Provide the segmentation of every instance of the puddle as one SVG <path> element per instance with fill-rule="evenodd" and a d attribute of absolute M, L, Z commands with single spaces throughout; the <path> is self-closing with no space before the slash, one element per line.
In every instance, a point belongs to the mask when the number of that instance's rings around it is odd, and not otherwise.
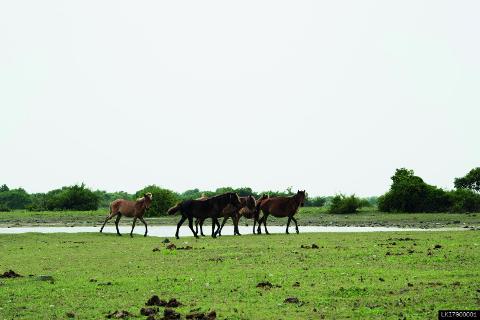
<path fill-rule="evenodd" d="M 462 228 L 440 228 L 433 229 L 411 228 L 387 227 L 379 227 L 329 226 L 305 226 L 299 227 L 300 233 L 317 233 L 340 232 L 352 232 L 356 233 L 361 232 L 410 232 L 415 231 L 419 232 L 426 231 L 450 231 L 469 230 Z M 34 232 L 41 233 L 78 233 L 99 232 L 100 226 L 96 227 L 43 227 L 40 226 L 36 227 L 22 227 L 0 228 L 0 234 L 14 234 Z M 167 237 L 174 237 L 176 230 L 176 226 L 168 225 L 163 226 L 148 226 L 148 236 Z M 268 229 L 270 233 L 285 233 L 285 226 L 270 226 Z M 191 230 L 185 225 L 180 228 L 180 237 L 193 236 Z M 252 234 L 252 228 L 249 226 L 239 226 L 240 233 L 245 235 Z M 132 227 L 124 226 L 120 226 L 119 229 L 123 236 L 128 236 Z M 233 235 L 233 226 L 225 226 L 222 231 L 222 235 Z M 106 226 L 103 231 L 105 233 L 116 233 L 115 226 Z M 143 236 L 145 229 L 137 226 L 134 232 L 137 236 Z M 207 237 L 211 235 L 211 227 L 204 227 L 204 232 Z M 290 236 L 296 236 L 293 232 Z"/>

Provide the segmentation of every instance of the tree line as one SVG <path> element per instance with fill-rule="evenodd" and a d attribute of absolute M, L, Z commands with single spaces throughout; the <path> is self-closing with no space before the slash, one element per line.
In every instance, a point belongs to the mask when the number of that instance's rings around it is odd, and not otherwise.
<path fill-rule="evenodd" d="M 153 203 L 147 215 L 160 215 L 165 214 L 168 208 L 183 200 L 199 198 L 203 196 L 212 196 L 221 194 L 227 192 L 235 192 L 240 196 L 252 195 L 258 198 L 262 194 L 268 194 L 271 196 L 289 196 L 294 194 L 290 187 L 284 191 L 272 191 L 256 192 L 248 187 L 237 188 L 227 187 L 218 188 L 214 191 L 208 190 L 193 189 L 180 193 L 154 185 L 147 186 L 132 194 L 124 191 L 112 192 L 101 190 L 92 191 L 82 183 L 55 189 L 45 193 L 34 193 L 30 194 L 22 188 L 10 189 L 7 185 L 3 184 L 0 188 L 0 211 L 6 211 L 20 209 L 25 209 L 31 211 L 91 210 L 96 210 L 100 208 L 108 208 L 110 203 L 114 200 L 120 198 L 131 200 L 142 197 L 144 193 L 149 192 L 153 194 Z M 324 205 L 333 197 L 309 197 L 304 205 L 319 207 Z"/>
<path fill-rule="evenodd" d="M 354 195 L 349 195 L 338 194 L 334 196 L 316 197 L 307 196 L 304 206 L 313 207 L 327 207 L 330 213 L 355 213 L 359 208 L 378 206 L 379 211 L 388 212 L 480 212 L 480 167 L 473 169 L 464 176 L 454 179 L 455 190 L 444 190 L 435 186 L 427 184 L 423 179 L 415 175 L 413 170 L 402 168 L 396 170 L 395 174 L 391 177 L 392 183 L 390 189 L 383 195 L 379 197 L 360 198 Z M 100 208 L 108 208 L 110 203 L 114 200 L 120 198 L 131 200 L 141 197 L 145 193 L 150 191 L 153 195 L 152 207 L 147 212 L 147 216 L 155 216 L 165 214 L 168 208 L 183 200 L 199 198 L 203 196 L 212 196 L 228 192 L 234 192 L 241 196 L 252 195 L 258 199 L 263 193 L 272 196 L 290 196 L 294 194 L 290 187 L 283 191 L 269 191 L 257 192 L 248 187 L 235 188 L 229 187 L 221 187 L 213 191 L 193 189 L 180 193 L 154 185 L 147 186 L 133 194 L 122 191 L 110 192 L 99 190 L 92 191 L 83 184 L 63 187 L 44 193 L 34 193 L 30 194 L 21 188 L 11 189 L 5 184 L 0 187 L 0 211 L 6 211 L 18 209 L 24 209 L 32 211 L 73 210 L 96 210 Z"/>

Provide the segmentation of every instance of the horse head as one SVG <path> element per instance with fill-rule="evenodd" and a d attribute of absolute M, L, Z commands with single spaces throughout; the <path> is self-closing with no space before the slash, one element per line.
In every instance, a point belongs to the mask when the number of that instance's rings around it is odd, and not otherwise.
<path fill-rule="evenodd" d="M 145 192 L 143 199 L 145 200 L 145 204 L 146 208 L 149 208 L 152 201 L 153 196 L 152 193 L 148 192 L 146 194 Z"/>
<path fill-rule="evenodd" d="M 241 206 L 241 202 L 239 197 L 237 193 L 235 193 L 231 192 L 230 194 L 229 192 L 229 198 L 230 204 L 231 204 L 236 207 L 240 207 Z"/>
<path fill-rule="evenodd" d="M 305 200 L 306 196 L 306 194 L 305 190 L 301 191 L 302 190 L 297 190 L 297 194 L 295 196 L 297 200 L 299 203 L 299 205 L 303 207 L 304 205 Z"/>
<path fill-rule="evenodd" d="M 247 202 L 246 204 L 247 208 L 251 209 L 249 210 L 254 210 L 256 206 L 256 202 L 255 198 L 251 195 L 250 194 L 247 198 Z"/>

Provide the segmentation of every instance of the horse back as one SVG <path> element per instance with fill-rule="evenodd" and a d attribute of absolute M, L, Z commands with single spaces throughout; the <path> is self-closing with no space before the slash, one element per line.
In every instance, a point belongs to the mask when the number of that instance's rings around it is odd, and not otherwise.
<path fill-rule="evenodd" d="M 120 213 L 125 216 L 133 216 L 133 215 L 135 211 L 135 203 L 136 202 L 123 199 L 117 199 L 112 202 L 110 206 L 112 214 L 113 213 Z"/>
<path fill-rule="evenodd" d="M 260 207 L 262 211 L 270 214 L 277 217 L 285 217 L 295 213 L 297 208 L 292 205 L 291 197 L 272 197 L 266 199 L 261 202 Z"/>

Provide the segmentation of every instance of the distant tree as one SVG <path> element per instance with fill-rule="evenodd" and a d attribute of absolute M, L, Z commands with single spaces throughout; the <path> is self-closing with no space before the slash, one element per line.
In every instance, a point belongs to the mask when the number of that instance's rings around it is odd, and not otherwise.
<path fill-rule="evenodd" d="M 60 189 L 53 190 L 48 192 L 45 196 L 44 202 L 46 209 L 51 210 L 97 210 L 99 205 L 99 199 L 98 195 L 93 192 L 89 189 L 83 183 L 80 185 L 76 185 L 64 187 Z"/>
<path fill-rule="evenodd" d="M 174 205 L 180 200 L 180 196 L 176 193 L 170 190 L 159 187 L 155 185 L 150 185 L 140 190 L 135 193 L 135 198 L 143 197 L 146 192 L 151 192 L 153 197 L 151 206 L 146 212 L 146 216 L 155 216 L 166 215 L 167 210 Z"/>
<path fill-rule="evenodd" d="M 6 184 L 2 184 L 4 185 L 0 186 L 0 192 L 6 192 L 10 190 L 9 188 Z"/>
<path fill-rule="evenodd" d="M 316 197 L 307 197 L 307 198 L 305 202 L 305 206 L 310 207 L 321 207 L 325 205 L 326 201 L 327 201 L 325 197 L 321 197 L 320 196 Z"/>
<path fill-rule="evenodd" d="M 102 208 L 109 208 L 110 203 L 115 200 L 118 199 L 132 200 L 133 199 L 133 195 L 123 191 L 111 192 L 107 192 L 103 190 L 97 190 L 93 192 L 99 197 L 99 207 Z"/>
<path fill-rule="evenodd" d="M 180 198 L 184 200 L 192 199 L 196 199 L 201 197 L 202 193 L 197 187 L 196 189 L 194 189 L 188 190 L 179 195 Z"/>
<path fill-rule="evenodd" d="M 452 204 L 450 210 L 452 212 L 480 212 L 480 194 L 471 190 L 467 189 L 459 189 L 452 191 L 448 192 L 449 197 Z"/>
<path fill-rule="evenodd" d="M 469 172 L 463 177 L 457 178 L 455 178 L 454 183 L 455 188 L 460 189 L 467 189 L 472 190 L 478 192 L 480 192 L 480 167 L 476 167 Z"/>
<path fill-rule="evenodd" d="M 329 213 L 336 214 L 344 214 L 355 213 L 360 206 L 360 199 L 354 195 L 346 196 L 342 194 L 338 194 L 332 198 L 329 208 Z"/>
<path fill-rule="evenodd" d="M 396 169 L 395 175 L 391 177 L 392 183 L 390 190 L 382 196 L 378 198 L 378 209 L 385 212 L 432 212 L 447 211 L 450 207 L 450 199 L 447 193 L 441 189 L 426 183 L 419 177 L 414 175 L 413 170 L 409 170 L 404 168 Z"/>
<path fill-rule="evenodd" d="M 0 206 L 10 209 L 23 209 L 27 206 L 31 204 L 31 199 L 29 194 L 22 188 L 16 189 L 8 189 L 10 190 L 0 192 Z M 9 188 L 8 187 L 3 189 L 5 190 Z"/>

